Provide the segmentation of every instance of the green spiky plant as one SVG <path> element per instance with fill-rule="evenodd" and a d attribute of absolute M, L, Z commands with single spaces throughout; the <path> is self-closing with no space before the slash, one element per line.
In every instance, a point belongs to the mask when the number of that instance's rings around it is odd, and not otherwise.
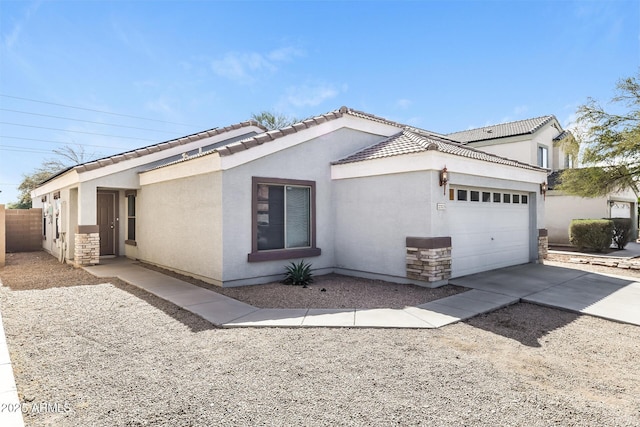
<path fill-rule="evenodd" d="M 311 264 L 305 263 L 303 259 L 298 263 L 291 262 L 291 264 L 285 267 L 286 269 L 285 277 L 283 281 L 284 284 L 298 286 L 302 286 L 303 288 L 307 288 L 309 284 L 313 282 L 313 275 L 311 271 Z"/>

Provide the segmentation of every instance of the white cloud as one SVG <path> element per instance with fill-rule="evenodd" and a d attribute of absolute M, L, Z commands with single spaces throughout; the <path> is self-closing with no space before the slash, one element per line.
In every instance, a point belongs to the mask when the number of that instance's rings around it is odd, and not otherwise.
<path fill-rule="evenodd" d="M 412 104 L 413 103 L 411 100 L 404 98 L 400 99 L 399 98 L 396 102 L 396 107 L 401 109 L 405 109 L 409 108 Z"/>
<path fill-rule="evenodd" d="M 5 48 L 10 49 L 16 44 L 25 25 L 31 17 L 38 9 L 40 7 L 41 1 L 37 1 L 29 5 L 26 10 L 23 18 L 17 22 L 15 24 L 11 30 L 8 35 L 4 36 L 2 41 Z"/>
<path fill-rule="evenodd" d="M 529 108 L 527 105 L 522 105 L 520 106 L 516 106 L 513 111 L 513 113 L 516 117 L 519 116 L 520 116 L 528 112 Z"/>
<path fill-rule="evenodd" d="M 279 63 L 291 61 L 294 57 L 301 56 L 305 53 L 298 49 L 291 47 L 283 47 L 263 54 L 254 52 L 246 52 L 244 53 L 232 52 L 226 54 L 220 59 L 211 61 L 211 69 L 217 74 L 240 83 L 253 83 L 262 73 L 272 73 L 277 71 Z"/>
<path fill-rule="evenodd" d="M 166 115 L 171 115 L 175 113 L 174 109 L 172 108 L 170 104 L 167 100 L 163 98 L 159 98 L 159 99 L 148 101 L 145 106 L 148 110 Z"/>
<path fill-rule="evenodd" d="M 305 54 L 302 50 L 292 47 L 283 47 L 270 52 L 266 55 L 268 59 L 272 61 L 279 62 L 289 61 L 296 57 L 302 56 Z"/>
<path fill-rule="evenodd" d="M 321 83 L 311 85 L 307 84 L 289 87 L 284 98 L 284 102 L 295 107 L 313 107 L 318 105 L 329 99 L 336 98 L 342 91 L 346 91 L 346 86 L 344 85 L 339 89 L 330 84 Z"/>

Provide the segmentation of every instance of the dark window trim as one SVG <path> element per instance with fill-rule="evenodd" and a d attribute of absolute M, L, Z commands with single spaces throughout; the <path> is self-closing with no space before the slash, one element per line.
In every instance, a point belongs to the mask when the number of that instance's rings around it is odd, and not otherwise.
<path fill-rule="evenodd" d="M 321 249 L 316 247 L 316 185 L 315 181 L 259 177 L 252 177 L 251 210 L 252 221 L 251 225 L 252 229 L 252 247 L 251 251 L 248 255 L 248 262 L 256 262 L 299 258 L 317 256 L 321 255 Z M 310 187 L 311 195 L 311 248 L 280 249 L 263 251 L 258 251 L 258 244 L 257 237 L 258 231 L 257 214 L 258 202 L 257 198 L 258 184 L 264 184 L 305 186 Z"/>

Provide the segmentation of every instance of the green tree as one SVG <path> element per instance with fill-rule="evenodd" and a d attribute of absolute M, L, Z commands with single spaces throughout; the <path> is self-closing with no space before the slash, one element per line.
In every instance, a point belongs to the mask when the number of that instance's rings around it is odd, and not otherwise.
<path fill-rule="evenodd" d="M 35 170 L 32 173 L 23 175 L 23 179 L 18 188 L 20 193 L 17 202 L 8 204 L 8 209 L 28 209 L 32 207 L 31 197 L 30 193 L 34 189 L 41 183 L 56 174 L 70 167 L 87 161 L 91 158 L 95 157 L 95 153 L 88 153 L 84 146 L 79 146 L 73 147 L 66 145 L 58 149 L 52 150 L 56 157 L 47 159 Z"/>
<path fill-rule="evenodd" d="M 269 130 L 273 130 L 282 128 L 293 124 L 298 122 L 299 120 L 292 116 L 290 117 L 280 113 L 276 113 L 268 111 L 263 111 L 259 113 L 252 113 L 251 118 L 256 121 Z"/>
<path fill-rule="evenodd" d="M 593 98 L 589 98 L 587 103 L 578 108 L 577 125 L 583 130 L 576 134 L 581 147 L 581 163 L 587 167 L 575 169 L 567 169 L 561 174 L 558 189 L 568 193 L 585 197 L 595 197 L 627 188 L 632 188 L 637 191 L 637 186 L 640 175 L 640 69 L 637 75 L 619 80 L 616 86 L 616 93 L 609 104 L 608 111 Z"/>

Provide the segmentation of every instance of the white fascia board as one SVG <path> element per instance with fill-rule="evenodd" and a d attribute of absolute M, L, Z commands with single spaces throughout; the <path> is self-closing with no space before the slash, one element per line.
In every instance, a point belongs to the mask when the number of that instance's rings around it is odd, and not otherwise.
<path fill-rule="evenodd" d="M 442 170 L 445 166 L 451 175 L 450 183 L 455 183 L 455 174 L 473 175 L 483 177 L 530 183 L 540 183 L 546 180 L 546 170 L 533 170 L 468 158 L 435 151 L 426 151 L 418 153 L 396 156 L 331 166 L 331 178 L 335 180 L 420 171 L 431 170 Z"/>
<path fill-rule="evenodd" d="M 227 170 L 294 146 L 322 136 L 342 128 L 347 128 L 372 134 L 384 136 L 390 136 L 402 131 L 399 127 L 366 119 L 356 117 L 345 114 L 344 116 L 337 119 L 330 120 L 321 124 L 293 133 L 245 150 L 237 152 L 231 155 L 221 157 L 221 166 L 222 170 Z"/>
<path fill-rule="evenodd" d="M 171 165 L 148 171 L 139 174 L 139 181 L 141 186 L 153 184 L 212 172 L 220 170 L 220 157 L 218 153 L 213 153 L 190 159 L 187 161 L 179 162 Z"/>
<path fill-rule="evenodd" d="M 76 185 L 80 182 L 78 172 L 74 170 L 70 170 L 58 177 L 38 187 L 31 191 L 31 197 L 34 198 L 71 186 Z"/>
<path fill-rule="evenodd" d="M 80 179 L 82 182 L 91 180 L 116 173 L 148 164 L 169 157 L 181 154 L 188 151 L 218 142 L 233 138 L 253 131 L 262 132 L 262 130 L 256 127 L 249 126 L 231 130 L 227 132 L 198 140 L 157 152 L 152 153 L 126 160 L 113 164 L 104 166 L 90 171 L 80 172 Z"/>

